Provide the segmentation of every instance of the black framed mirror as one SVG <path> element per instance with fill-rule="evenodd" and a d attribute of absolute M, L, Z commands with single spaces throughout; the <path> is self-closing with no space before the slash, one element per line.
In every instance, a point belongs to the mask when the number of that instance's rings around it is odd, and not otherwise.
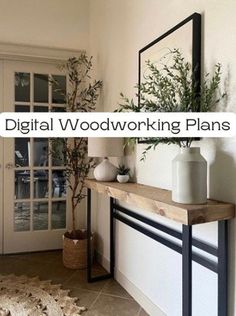
<path fill-rule="evenodd" d="M 161 59 L 167 52 L 175 49 L 179 49 L 183 55 L 186 60 L 191 63 L 195 84 L 196 82 L 196 92 L 200 92 L 201 76 L 201 14 L 197 13 L 193 13 L 193 14 L 182 21 L 160 36 L 156 39 L 139 50 L 138 59 L 138 81 L 139 87 L 145 79 L 145 73 L 147 65 L 148 60 L 154 63 L 158 63 Z M 143 138 L 138 140 L 138 143 L 149 143 L 148 139 Z M 140 103 L 140 92 L 138 95 L 138 105 L 141 110 Z"/>

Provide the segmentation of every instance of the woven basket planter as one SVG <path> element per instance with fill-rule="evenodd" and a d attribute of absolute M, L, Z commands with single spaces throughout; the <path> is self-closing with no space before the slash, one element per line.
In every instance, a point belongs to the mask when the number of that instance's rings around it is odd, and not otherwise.
<path fill-rule="evenodd" d="M 83 269 L 87 268 L 87 243 L 86 232 L 80 232 L 83 238 L 79 239 L 74 239 L 68 238 L 66 234 L 64 235 L 63 236 L 63 263 L 65 267 L 72 269 Z M 92 234 L 91 241 L 91 250 L 92 254 L 91 256 L 91 260 L 93 260 L 94 246 L 93 247 L 94 241 L 94 237 Z"/>

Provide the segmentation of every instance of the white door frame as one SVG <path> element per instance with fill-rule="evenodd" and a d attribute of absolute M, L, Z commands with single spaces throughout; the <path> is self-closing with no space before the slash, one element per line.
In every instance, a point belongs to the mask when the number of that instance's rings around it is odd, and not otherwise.
<path fill-rule="evenodd" d="M 71 57 L 79 56 L 82 52 L 86 52 L 84 49 L 78 50 L 59 48 L 47 47 L 27 45 L 17 44 L 8 43 L 0 42 L 0 59 L 7 60 L 25 61 L 40 62 L 59 63 L 66 60 Z"/>

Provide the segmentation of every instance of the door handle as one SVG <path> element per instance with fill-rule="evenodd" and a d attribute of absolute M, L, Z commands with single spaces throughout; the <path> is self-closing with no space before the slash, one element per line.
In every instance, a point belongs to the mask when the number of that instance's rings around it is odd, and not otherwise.
<path fill-rule="evenodd" d="M 9 170 L 14 168 L 14 164 L 10 162 L 6 164 L 5 167 L 6 169 L 10 169 Z"/>

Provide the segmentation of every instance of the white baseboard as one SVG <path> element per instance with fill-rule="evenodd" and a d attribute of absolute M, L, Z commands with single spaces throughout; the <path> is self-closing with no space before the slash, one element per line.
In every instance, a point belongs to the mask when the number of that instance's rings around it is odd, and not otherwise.
<path fill-rule="evenodd" d="M 115 272 L 115 278 L 122 286 L 139 304 L 149 315 L 154 316 L 166 316 L 166 314 L 156 305 L 135 285 L 118 269 L 116 267 Z M 100 253 L 96 252 L 96 257 L 98 261 L 105 269 L 109 271 L 109 264 L 110 264 L 109 260 L 102 255 Z"/>

